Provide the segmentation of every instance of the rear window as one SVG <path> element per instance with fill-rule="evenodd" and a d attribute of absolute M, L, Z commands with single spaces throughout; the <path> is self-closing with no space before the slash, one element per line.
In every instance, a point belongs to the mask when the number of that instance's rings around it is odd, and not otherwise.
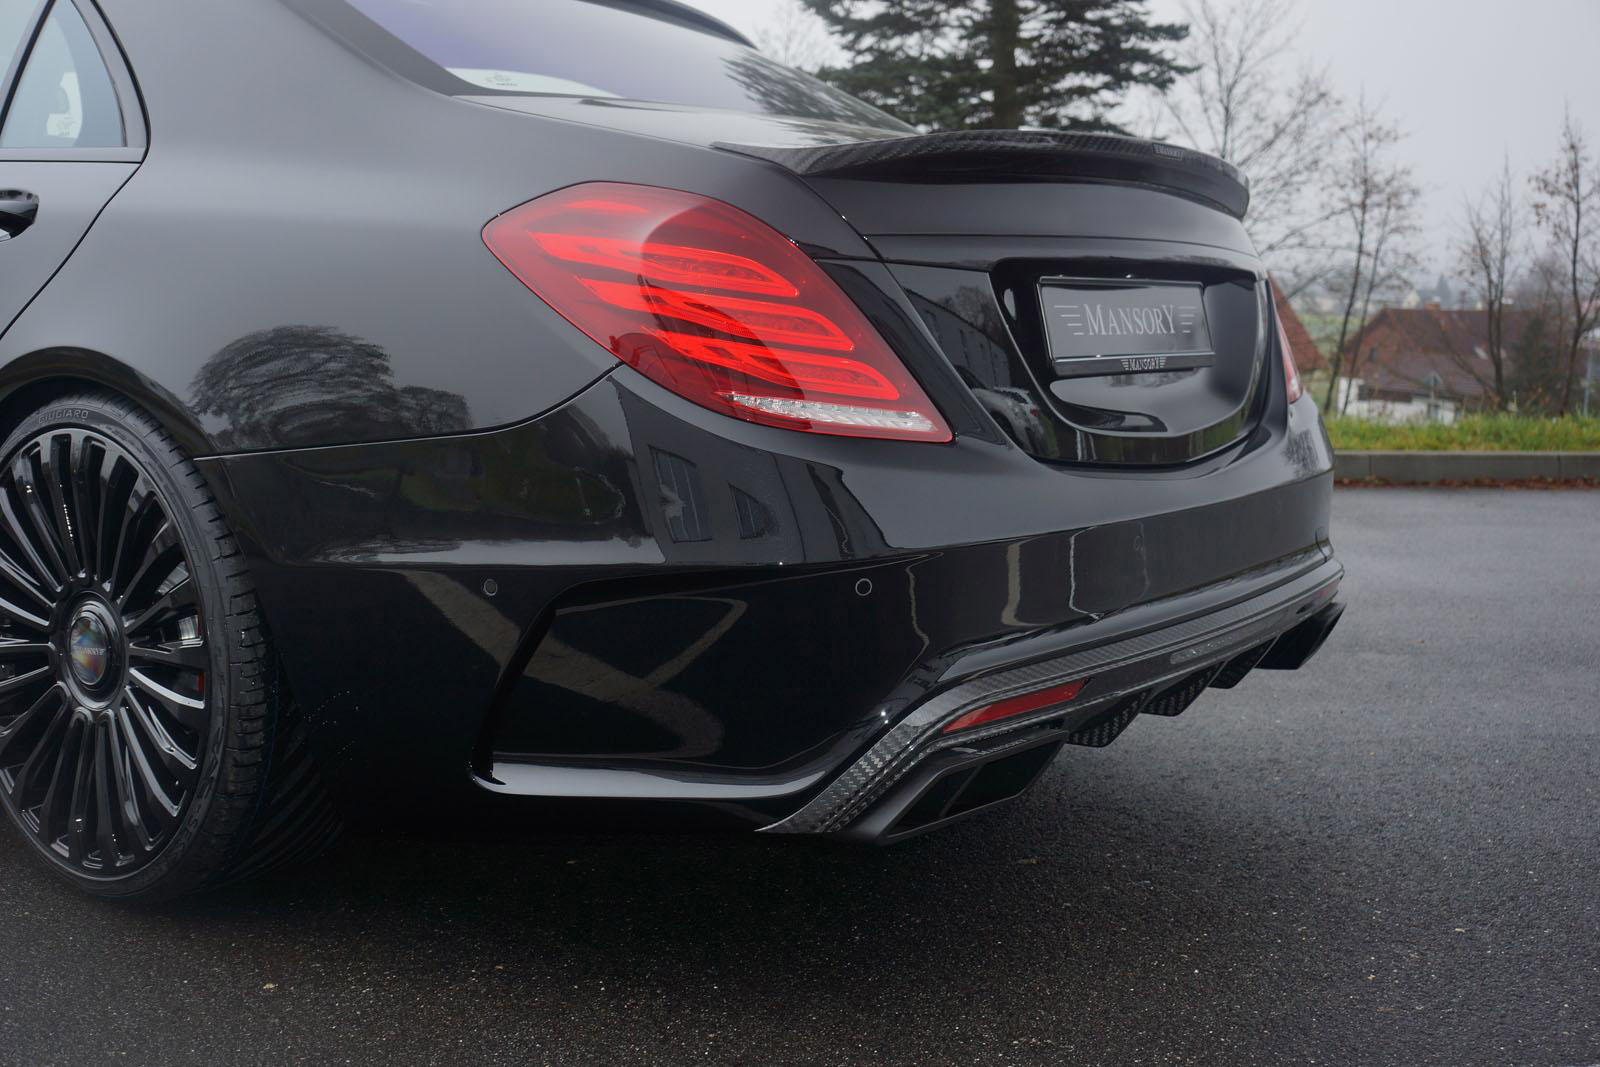
<path fill-rule="evenodd" d="M 646 5 L 594 0 L 346 0 L 355 9 L 449 77 L 441 86 L 458 94 L 507 93 L 627 99 L 904 128 L 889 116 L 815 79 L 777 63 L 741 43 Z"/>

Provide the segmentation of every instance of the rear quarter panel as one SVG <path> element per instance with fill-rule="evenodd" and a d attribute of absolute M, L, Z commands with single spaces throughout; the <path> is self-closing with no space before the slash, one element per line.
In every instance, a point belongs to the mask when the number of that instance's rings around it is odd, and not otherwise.
<path fill-rule="evenodd" d="M 150 121 L 150 153 L 57 276 L 0 340 L 0 388 L 10 391 L 46 373 L 115 382 L 158 408 L 191 450 L 202 454 L 381 440 L 475 430 L 525 420 L 552 408 L 616 366 L 613 358 L 534 297 L 489 254 L 479 235 L 487 220 L 513 205 L 578 181 L 608 179 L 688 188 L 733 202 L 795 236 L 848 256 L 871 252 L 815 195 L 773 167 L 697 147 L 518 114 L 437 95 L 370 63 L 277 2 L 160 3 L 108 0 L 102 5 L 138 79 Z"/>

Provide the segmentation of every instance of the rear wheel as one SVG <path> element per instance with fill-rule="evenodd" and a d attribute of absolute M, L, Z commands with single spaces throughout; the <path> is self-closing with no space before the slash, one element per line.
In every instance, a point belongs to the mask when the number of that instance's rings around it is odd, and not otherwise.
<path fill-rule="evenodd" d="M 328 843 L 338 828 L 297 731 L 277 705 L 270 648 L 249 576 L 202 476 L 169 436 L 143 412 L 110 394 L 92 393 L 63 399 L 22 421 L 0 448 L 0 799 L 13 823 L 53 868 L 92 893 L 117 897 L 174 895 Z"/>

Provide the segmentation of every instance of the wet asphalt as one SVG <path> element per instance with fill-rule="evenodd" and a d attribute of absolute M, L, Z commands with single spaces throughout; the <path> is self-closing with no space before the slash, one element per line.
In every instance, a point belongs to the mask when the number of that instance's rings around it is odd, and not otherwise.
<path fill-rule="evenodd" d="M 1211 691 L 1179 720 L 1139 720 L 1108 750 L 1071 749 L 1007 812 L 883 851 L 751 837 L 535 837 L 517 840 L 355 839 L 312 869 L 161 908 L 126 908 L 85 899 L 40 871 L 13 830 L 0 827 L 0 1064 L 1331 1064 L 1600 1065 L 1600 492 L 1340 490 L 1333 539 L 1348 568 L 1349 613 L 1318 659 L 1301 673 L 1256 673 L 1233 692 Z"/>

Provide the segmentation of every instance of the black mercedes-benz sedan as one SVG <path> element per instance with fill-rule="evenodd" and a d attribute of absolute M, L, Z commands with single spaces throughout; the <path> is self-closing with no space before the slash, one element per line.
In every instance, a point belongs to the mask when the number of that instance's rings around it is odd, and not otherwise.
<path fill-rule="evenodd" d="M 1102 134 L 1031 131 L 924 133 L 763 56 L 729 27 L 672 0 L 0 0 L 0 797 L 11 825 L 56 872 L 104 897 L 169 896 L 308 855 L 352 822 L 428 816 L 456 822 L 713 826 L 889 843 L 1020 794 L 1064 745 L 1105 746 L 1139 715 L 1170 716 L 1259 668 L 1297 668 L 1314 653 L 1343 611 L 1329 532 L 1331 449 L 1298 377 L 1262 264 L 1246 236 L 1247 186 L 1229 164 L 1168 145 Z"/>

